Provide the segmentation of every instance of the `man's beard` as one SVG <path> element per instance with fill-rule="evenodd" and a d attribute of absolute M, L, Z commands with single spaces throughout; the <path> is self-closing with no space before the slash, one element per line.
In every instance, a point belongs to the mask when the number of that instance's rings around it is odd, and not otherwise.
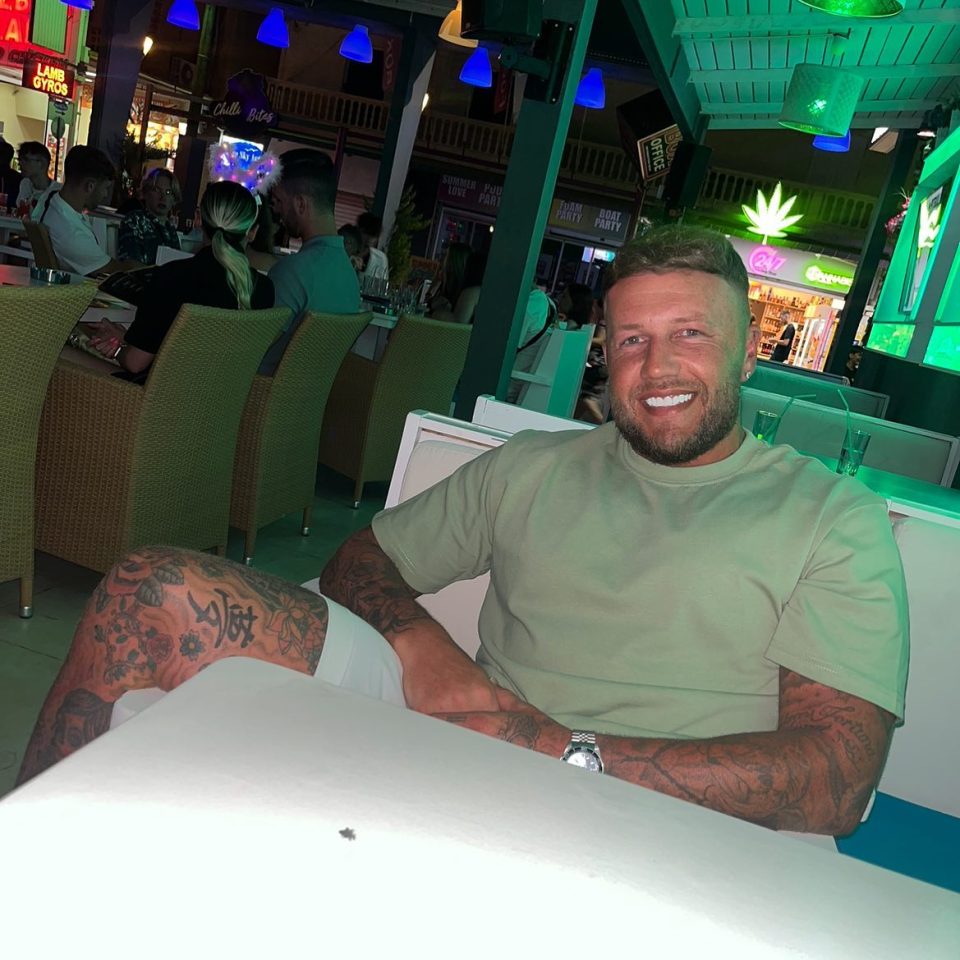
<path fill-rule="evenodd" d="M 705 454 L 723 440 L 738 422 L 740 397 L 738 380 L 726 380 L 720 385 L 715 393 L 708 395 L 706 410 L 695 431 L 671 444 L 661 444 L 653 437 L 646 434 L 632 416 L 629 405 L 621 402 L 611 392 L 611 407 L 614 421 L 619 432 L 638 455 L 656 464 L 668 466 L 675 466 L 687 463 Z"/>

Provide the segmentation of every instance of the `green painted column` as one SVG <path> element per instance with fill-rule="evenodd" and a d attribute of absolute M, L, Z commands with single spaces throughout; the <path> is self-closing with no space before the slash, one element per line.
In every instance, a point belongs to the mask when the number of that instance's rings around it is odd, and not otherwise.
<path fill-rule="evenodd" d="M 824 368 L 825 372 L 843 375 L 845 367 L 886 243 L 885 222 L 896 213 L 902 201 L 900 191 L 905 185 L 914 162 L 917 144 L 916 130 L 900 130 L 887 179 L 875 205 L 867 233 L 867 239 L 857 266 L 851 288 L 845 297 L 845 303 Z"/>
<path fill-rule="evenodd" d="M 478 395 L 489 394 L 505 398 L 553 195 L 598 0 L 546 0 L 543 18 L 568 22 L 574 30 L 560 95 L 556 103 L 542 102 L 525 97 L 521 107 L 482 289 L 475 315 L 474 329 L 460 386 L 455 415 L 469 422 Z"/>

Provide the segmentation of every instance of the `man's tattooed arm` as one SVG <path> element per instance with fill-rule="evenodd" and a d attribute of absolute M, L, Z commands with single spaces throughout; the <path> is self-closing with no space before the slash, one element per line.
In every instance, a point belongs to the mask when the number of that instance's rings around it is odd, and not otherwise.
<path fill-rule="evenodd" d="M 656 739 L 597 735 L 606 773 L 649 788 L 775 829 L 843 836 L 855 829 L 882 770 L 894 717 L 879 707 L 781 668 L 779 722 L 777 731 L 739 734 L 699 740 Z M 444 720 L 558 758 L 569 740 L 569 730 L 536 709 L 501 690 L 500 712 L 442 713 Z"/>
<path fill-rule="evenodd" d="M 21 783 L 109 729 L 114 703 L 128 690 L 156 687 L 169 691 L 214 661 L 231 656 L 252 656 L 307 673 L 314 673 L 322 651 L 328 625 L 326 600 L 285 581 L 210 555 L 171 548 L 143 548 L 117 564 L 105 575 L 85 608 L 67 658 L 44 703 L 19 773 Z"/>
<path fill-rule="evenodd" d="M 324 569 L 320 579 L 320 587 L 325 596 L 342 604 L 378 630 L 395 650 L 404 669 L 403 687 L 408 706 L 422 712 L 432 713 L 447 710 L 496 710 L 496 701 L 491 683 L 483 672 L 457 645 L 446 630 L 417 602 L 418 593 L 406 583 L 395 565 L 379 545 L 371 528 L 367 527 L 355 534 L 344 543 Z"/>

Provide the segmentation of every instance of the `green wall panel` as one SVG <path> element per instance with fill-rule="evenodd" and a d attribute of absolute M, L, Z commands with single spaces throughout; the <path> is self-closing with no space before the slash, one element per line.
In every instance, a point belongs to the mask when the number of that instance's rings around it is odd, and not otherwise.
<path fill-rule="evenodd" d="M 64 54 L 66 50 L 66 32 L 68 7 L 59 0 L 33 0 L 33 7 L 31 39 L 34 44 Z"/>

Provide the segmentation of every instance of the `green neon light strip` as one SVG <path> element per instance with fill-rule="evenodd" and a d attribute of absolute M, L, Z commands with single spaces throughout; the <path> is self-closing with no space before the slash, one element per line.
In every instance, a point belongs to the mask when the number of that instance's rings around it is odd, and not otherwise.
<path fill-rule="evenodd" d="M 960 372 L 960 327 L 954 326 L 946 326 L 935 329 L 932 333 L 924 359 L 924 364 L 948 370 Z M 871 348 L 873 347 L 871 335 Z"/>
<path fill-rule="evenodd" d="M 885 323 L 873 325 L 868 344 L 868 349 L 902 358 L 906 356 L 912 340 L 915 329 L 914 324 L 890 324 Z"/>

